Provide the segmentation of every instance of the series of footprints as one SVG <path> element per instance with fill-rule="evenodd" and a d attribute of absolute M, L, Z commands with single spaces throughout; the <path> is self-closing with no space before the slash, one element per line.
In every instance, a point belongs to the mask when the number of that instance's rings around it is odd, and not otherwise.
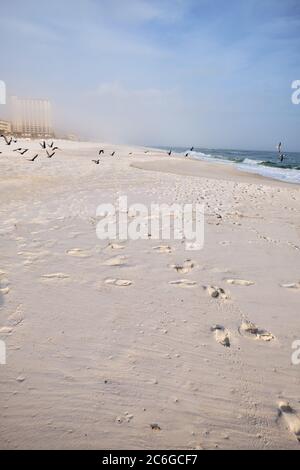
<path fill-rule="evenodd" d="M 238 329 L 239 333 L 243 336 L 247 338 L 269 342 L 275 338 L 273 334 L 265 330 L 258 327 L 253 323 L 247 320 L 244 320 Z M 223 346 L 227 347 L 231 346 L 230 338 L 231 334 L 223 325 L 215 325 L 211 327 L 211 331 L 214 332 L 216 341 Z"/>

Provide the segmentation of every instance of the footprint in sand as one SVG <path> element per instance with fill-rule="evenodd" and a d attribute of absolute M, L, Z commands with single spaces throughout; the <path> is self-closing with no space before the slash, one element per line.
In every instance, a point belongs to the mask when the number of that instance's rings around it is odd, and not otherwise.
<path fill-rule="evenodd" d="M 71 256 L 83 258 L 86 258 L 92 255 L 88 252 L 79 248 L 72 248 L 74 249 L 67 250 L 67 254 Z"/>
<path fill-rule="evenodd" d="M 13 332 L 13 328 L 11 327 L 3 327 L 1 328 L 0 329 L 0 335 L 9 335 Z"/>
<path fill-rule="evenodd" d="M 127 287 L 133 284 L 134 283 L 130 280 L 120 279 L 109 279 L 111 278 L 104 280 L 105 284 L 112 285 L 119 287 Z"/>
<path fill-rule="evenodd" d="M 125 256 L 118 256 L 111 258 L 107 260 L 103 263 L 103 265 L 108 266 L 116 266 L 114 267 L 125 265 L 126 262 L 128 258 Z"/>
<path fill-rule="evenodd" d="M 175 285 L 184 288 L 189 288 L 194 287 L 198 284 L 194 281 L 193 281 L 186 279 L 179 279 L 181 280 L 171 281 L 168 283 L 171 285 Z"/>
<path fill-rule="evenodd" d="M 274 335 L 267 331 L 259 328 L 253 323 L 247 320 L 244 320 L 239 328 L 239 333 L 243 336 L 250 338 L 261 340 L 268 342 L 274 339 Z"/>
<path fill-rule="evenodd" d="M 159 253 L 170 253 L 172 252 L 172 248 L 170 246 L 166 245 L 159 245 L 161 246 L 156 246 L 152 248 L 154 250 Z"/>
<path fill-rule="evenodd" d="M 230 347 L 230 335 L 228 330 L 226 329 L 221 325 L 214 325 L 211 329 L 215 334 L 215 338 L 217 342 L 225 347 Z"/>
<path fill-rule="evenodd" d="M 224 300 L 229 299 L 229 294 L 225 292 L 226 291 L 222 288 L 214 286 L 203 286 L 203 287 L 207 292 L 207 294 L 213 298 L 220 299 Z"/>
<path fill-rule="evenodd" d="M 287 401 L 282 401 L 278 403 L 278 408 L 279 416 L 283 417 L 290 432 L 295 435 L 299 442 L 300 442 L 300 419 L 293 408 L 291 407 Z"/>
<path fill-rule="evenodd" d="M 22 310 L 20 306 L 8 317 L 7 322 L 8 329 L 9 328 L 15 327 L 22 323 L 24 319 L 24 315 Z"/>
<path fill-rule="evenodd" d="M 226 279 L 226 281 L 228 284 L 240 286 L 250 286 L 256 284 L 253 281 L 240 279 Z"/>
<path fill-rule="evenodd" d="M 180 266 L 180 264 L 170 265 L 170 267 L 176 270 L 176 272 L 180 273 L 181 274 L 185 274 L 191 271 L 195 266 L 194 262 L 192 260 L 188 259 L 189 260 L 185 260 Z"/>
<path fill-rule="evenodd" d="M 57 280 L 55 279 L 61 280 L 68 279 L 71 277 L 67 274 L 58 272 L 59 273 L 55 273 L 45 274 L 41 276 L 43 278 L 41 279 L 50 280 Z"/>
<path fill-rule="evenodd" d="M 105 249 L 114 250 L 120 250 L 125 248 L 125 246 L 120 244 L 114 243 L 109 243 Z"/>
<path fill-rule="evenodd" d="M 9 293 L 10 289 L 9 284 L 10 284 L 8 279 L 7 278 L 3 278 L 1 279 L 0 280 L 0 293 L 3 295 L 5 295 Z"/>
<path fill-rule="evenodd" d="M 296 290 L 300 290 L 300 282 L 298 282 L 294 283 L 282 284 L 280 286 L 284 288 L 292 289 Z"/>

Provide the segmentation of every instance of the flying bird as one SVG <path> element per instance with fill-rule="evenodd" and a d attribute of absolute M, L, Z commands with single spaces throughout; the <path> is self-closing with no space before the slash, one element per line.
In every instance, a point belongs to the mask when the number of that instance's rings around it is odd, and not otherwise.
<path fill-rule="evenodd" d="M 9 139 L 4 135 L 2 133 L 1 138 L 2 136 L 5 141 L 7 145 L 11 145 L 13 139 L 12 137 Z"/>
<path fill-rule="evenodd" d="M 28 161 L 33 162 L 34 162 L 37 157 L 38 157 L 38 154 L 37 154 L 31 159 L 27 159 Z"/>
<path fill-rule="evenodd" d="M 98 165 L 99 165 L 100 161 L 100 159 L 96 159 L 98 160 L 92 160 L 92 162 L 93 162 Z"/>
<path fill-rule="evenodd" d="M 47 155 L 47 158 L 52 158 L 55 154 L 55 152 L 52 152 L 50 155 L 47 149 L 46 151 Z"/>
<path fill-rule="evenodd" d="M 99 150 L 99 155 L 104 154 L 104 150 L 102 149 Z"/>
<path fill-rule="evenodd" d="M 49 148 L 52 148 L 54 144 L 53 140 L 51 144 L 47 144 Z"/>
<path fill-rule="evenodd" d="M 17 148 L 19 149 L 14 149 L 13 152 L 17 152 L 21 154 L 22 155 L 23 155 L 30 149 Z"/>
<path fill-rule="evenodd" d="M 190 151 L 192 152 L 194 149 L 194 147 L 191 147 Z"/>

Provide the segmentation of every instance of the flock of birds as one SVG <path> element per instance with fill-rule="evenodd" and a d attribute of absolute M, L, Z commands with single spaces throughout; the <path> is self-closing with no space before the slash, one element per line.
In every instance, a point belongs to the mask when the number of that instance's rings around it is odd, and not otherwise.
<path fill-rule="evenodd" d="M 98 165 L 100 164 L 100 158 L 96 158 L 98 159 L 94 159 L 91 161 Z M 189 152 L 192 152 L 194 149 L 194 147 L 191 147 L 189 151 L 185 155 L 185 157 L 187 157 L 189 156 Z M 104 149 L 100 149 L 98 153 L 99 157 L 102 153 L 104 156 Z M 171 156 L 173 152 L 171 148 L 167 153 L 168 156 Z M 114 157 L 116 153 L 114 150 L 111 154 L 110 152 L 110 156 Z M 145 150 L 144 153 L 147 154 L 149 153 L 149 150 Z M 133 154 L 133 152 L 129 152 L 129 154 L 127 155 L 132 156 Z"/>
<path fill-rule="evenodd" d="M 46 151 L 47 157 L 47 158 L 51 158 L 56 154 L 56 150 L 60 150 L 59 149 L 58 147 L 54 145 L 54 140 L 50 143 L 46 143 L 45 139 L 41 142 L 40 143 L 41 149 Z M 14 137 L 9 137 L 3 134 L 2 133 L 0 137 L 4 139 L 4 141 L 7 146 L 11 146 L 18 143 L 18 140 Z M 29 150 L 28 148 L 18 147 L 19 148 L 15 148 L 11 151 L 19 153 L 22 156 L 26 154 Z M 27 161 L 32 162 L 34 162 L 39 156 L 39 152 L 32 157 L 33 158 L 26 159 Z M 0 151 L 1 155 L 2 151 Z"/>
<path fill-rule="evenodd" d="M 44 140 L 38 144 L 41 146 L 42 151 L 46 151 L 46 157 L 50 159 L 54 156 L 59 148 L 55 145 L 53 140 L 51 143 L 46 142 L 46 140 Z M 11 146 L 18 143 L 18 140 L 14 137 L 9 137 L 3 134 L 0 135 L 0 136 L 4 141 L 7 146 Z M 12 152 L 16 152 L 23 156 L 30 150 L 27 148 L 19 147 L 17 148 L 13 148 Z M 33 157 L 25 160 L 30 162 L 34 162 L 38 158 L 40 154 L 36 153 Z M 92 159 L 92 162 L 98 165 L 100 164 L 100 158 Z M 104 156 L 104 149 L 100 149 L 98 153 L 99 157 L 102 155 Z M 110 153 L 110 156 L 114 157 L 116 154 L 115 150 Z M 172 148 L 167 153 L 168 157 L 172 155 Z M 194 147 L 190 147 L 190 152 L 194 151 Z M 185 157 L 189 157 L 189 152 L 185 153 Z M 149 154 L 149 150 L 145 150 L 145 154 Z M 133 156 L 133 152 L 129 152 L 129 156 Z M 2 151 L 0 151 L 0 154 L 2 154 Z"/>

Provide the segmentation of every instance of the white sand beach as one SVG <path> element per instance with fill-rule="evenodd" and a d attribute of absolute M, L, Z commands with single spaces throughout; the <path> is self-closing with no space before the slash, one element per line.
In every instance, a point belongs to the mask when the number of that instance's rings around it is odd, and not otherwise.
<path fill-rule="evenodd" d="M 293 342 L 300 339 L 299 320 L 300 288 L 300 187 L 238 171 L 232 167 L 170 156 L 158 150 L 95 143 L 55 141 L 60 149 L 51 160 L 42 155 L 38 141 L 31 141 L 29 155 L 21 156 L 2 146 L 0 159 L 0 339 L 6 342 L 7 364 L 0 366 L 0 449 L 300 449 L 300 365 L 292 364 Z M 154 240 L 100 241 L 96 235 L 96 209 L 99 204 L 115 202 L 120 195 L 127 195 L 129 203 L 202 203 L 205 207 L 205 237 L 203 250 L 186 251 L 183 240 Z M 98 166 L 90 160 L 97 158 L 99 148 L 105 149 Z M 41 153 L 35 162 L 27 160 L 36 153 Z"/>

